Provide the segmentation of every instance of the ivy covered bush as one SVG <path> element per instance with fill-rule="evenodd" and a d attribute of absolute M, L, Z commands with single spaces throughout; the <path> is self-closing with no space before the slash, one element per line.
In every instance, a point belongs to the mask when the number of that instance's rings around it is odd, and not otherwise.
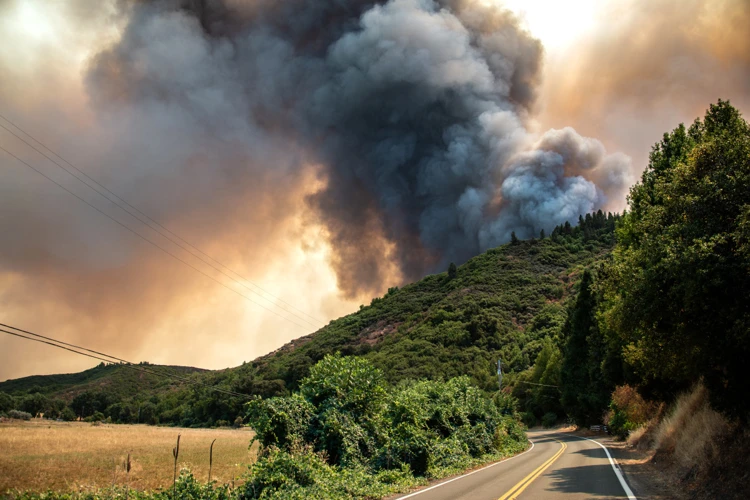
<path fill-rule="evenodd" d="M 250 472 L 242 498 L 293 498 L 297 495 L 336 497 L 385 495 L 409 485 L 462 470 L 476 463 L 523 450 L 526 445 L 525 432 L 515 417 L 513 405 L 501 397 L 494 400 L 472 385 L 467 376 L 444 381 L 404 382 L 394 387 L 385 382 L 382 372 L 364 358 L 327 355 L 310 370 L 310 375 L 301 382 L 299 392 L 290 396 L 255 400 L 248 404 L 247 422 L 257 431 L 255 439 L 261 444 L 260 459 Z"/>

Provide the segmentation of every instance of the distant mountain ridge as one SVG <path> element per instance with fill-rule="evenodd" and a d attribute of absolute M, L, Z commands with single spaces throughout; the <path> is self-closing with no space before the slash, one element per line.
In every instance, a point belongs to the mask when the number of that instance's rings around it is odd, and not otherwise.
<path fill-rule="evenodd" d="M 155 365 L 148 363 L 142 363 L 134 367 L 142 367 L 152 371 L 165 374 L 162 376 L 135 370 L 122 365 L 101 363 L 97 366 L 77 373 L 46 375 L 34 375 L 0 382 L 0 391 L 11 394 L 20 392 L 27 393 L 40 393 L 57 397 L 69 401 L 79 393 L 88 390 L 103 390 L 129 397 L 133 397 L 139 392 L 162 392 L 182 387 L 185 383 L 176 379 L 168 378 L 167 375 L 176 375 L 183 377 L 208 371 L 203 369 L 185 366 Z"/>

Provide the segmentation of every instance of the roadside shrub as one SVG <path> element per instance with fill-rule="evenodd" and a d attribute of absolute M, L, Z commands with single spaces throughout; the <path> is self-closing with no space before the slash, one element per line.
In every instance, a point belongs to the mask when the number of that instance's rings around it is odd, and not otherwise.
<path fill-rule="evenodd" d="M 623 439 L 627 437 L 629 433 L 650 420 L 656 413 L 658 407 L 653 403 L 644 400 L 634 387 L 627 385 L 619 386 L 613 391 L 610 405 L 610 409 L 604 421 L 609 427 L 612 433 Z"/>
<path fill-rule="evenodd" d="M 548 428 L 553 427 L 556 423 L 558 418 L 556 414 L 552 412 L 548 412 L 543 415 L 541 422 L 543 427 Z"/>
<path fill-rule="evenodd" d="M 256 430 L 255 440 L 261 444 L 260 460 L 250 471 L 244 492 L 245 498 L 278 498 L 295 498 L 304 490 L 307 496 L 328 498 L 347 497 L 355 491 L 389 491 L 384 483 L 373 482 L 372 477 L 394 478 L 397 483 L 420 481 L 417 477 L 439 477 L 502 455 L 522 451 L 526 445 L 526 438 L 520 423 L 511 416 L 501 414 L 498 403 L 470 384 L 468 376 L 446 381 L 407 382 L 388 389 L 381 372 L 364 359 L 337 356 L 327 356 L 310 370 L 310 376 L 303 380 L 299 392 L 288 396 L 248 402 L 247 423 Z M 502 406 L 510 411 L 514 401 L 504 397 Z M 387 471 L 400 471 L 393 477 Z"/>
<path fill-rule="evenodd" d="M 627 414 L 612 404 L 608 417 L 605 421 L 606 424 L 614 435 L 622 439 L 626 438 L 630 431 L 634 430 L 637 426 L 637 424 L 627 420 Z"/>
<path fill-rule="evenodd" d="M 634 423 L 645 423 L 653 414 L 656 406 L 652 403 L 645 401 L 634 387 L 627 385 L 618 386 L 612 394 L 612 403 L 618 408 L 625 412 L 627 420 Z"/>
<path fill-rule="evenodd" d="M 205 484 L 201 482 L 187 469 L 182 469 L 176 483 L 176 497 L 182 500 L 229 500 L 233 498 L 232 491 L 228 485 L 219 485 L 214 482 Z M 151 496 L 135 497 L 138 498 L 160 500 L 171 500 L 172 495 L 170 490 L 163 492 L 155 492 Z M 135 496 L 131 494 L 130 497 Z"/>
<path fill-rule="evenodd" d="M 510 417 L 504 417 L 501 424 L 496 428 L 493 440 L 494 446 L 500 453 L 512 454 L 520 452 L 526 447 L 527 439 L 525 432 L 520 422 L 514 418 Z"/>
<path fill-rule="evenodd" d="M 267 490 L 279 494 L 285 494 L 293 490 L 312 486 L 323 481 L 332 474 L 330 467 L 322 457 L 314 453 L 309 447 L 298 449 L 293 452 L 282 450 L 276 447 L 270 447 L 266 452 L 253 466 L 246 478 L 240 498 L 245 499 L 268 498 L 269 494 L 263 495 Z"/>
<path fill-rule="evenodd" d="M 289 397 L 275 397 L 263 400 L 259 398 L 252 401 L 248 404 L 247 417 L 248 422 L 256 432 L 253 442 L 258 441 L 262 447 L 275 446 L 287 450 L 308 438 L 307 434 L 311 424 L 314 407 L 299 394 L 295 394 Z"/>
<path fill-rule="evenodd" d="M 7 412 L 8 418 L 14 419 L 25 420 L 29 420 L 33 417 L 30 413 L 14 409 Z"/>
<path fill-rule="evenodd" d="M 493 398 L 493 402 L 494 402 L 499 412 L 503 415 L 516 416 L 518 412 L 519 404 L 518 399 L 513 396 L 509 393 L 497 392 Z"/>
<path fill-rule="evenodd" d="M 273 447 L 251 469 L 244 484 L 237 491 L 237 500 L 263 499 L 294 500 L 308 500 L 314 498 L 335 499 L 368 498 L 380 498 L 424 482 L 415 479 L 408 468 L 375 472 L 362 467 L 342 467 L 329 465 L 323 455 L 313 452 L 310 447 L 302 447 L 289 452 Z"/>
<path fill-rule="evenodd" d="M 524 424 L 528 427 L 533 427 L 537 425 L 537 419 L 533 412 L 529 411 L 528 411 L 521 413 L 521 419 Z"/>
<path fill-rule="evenodd" d="M 436 477 L 443 473 L 466 468 L 469 462 L 469 451 L 467 446 L 459 439 L 454 437 L 435 443 L 431 450 L 428 467 L 431 476 Z"/>

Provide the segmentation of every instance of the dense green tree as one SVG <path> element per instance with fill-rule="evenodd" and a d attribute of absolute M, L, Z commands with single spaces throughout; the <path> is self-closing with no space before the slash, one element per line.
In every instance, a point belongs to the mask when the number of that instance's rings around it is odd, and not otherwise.
<path fill-rule="evenodd" d="M 0 392 L 0 412 L 6 412 L 10 410 L 15 408 L 15 402 L 13 397 L 9 395 L 4 392 Z"/>
<path fill-rule="evenodd" d="M 75 413 L 71 408 L 66 406 L 60 413 L 59 418 L 60 418 L 66 421 L 72 421 L 76 420 L 77 417 Z"/>
<path fill-rule="evenodd" d="M 618 231 L 619 241 L 608 289 L 608 297 L 612 305 L 608 315 L 610 324 L 626 344 L 626 358 L 644 379 L 660 380 L 679 388 L 703 376 L 718 409 L 750 417 L 750 380 L 745 366 L 750 355 L 750 250 L 750 128 L 739 112 L 725 100 L 710 106 L 702 121 L 696 120 L 687 130 L 682 124 L 655 145 L 641 180 L 630 192 L 630 210 Z"/>
<path fill-rule="evenodd" d="M 67 406 L 66 402 L 64 400 L 56 398 L 50 398 L 45 408 L 44 413 L 44 417 L 54 419 L 59 418 Z"/>
<path fill-rule="evenodd" d="M 20 406 L 20 410 L 30 413 L 33 417 L 40 413 L 44 413 L 47 409 L 49 405 L 49 401 L 46 396 L 38 392 L 27 395 L 21 401 Z"/>
<path fill-rule="evenodd" d="M 158 417 L 157 406 L 150 402 L 145 402 L 147 403 L 142 404 L 139 410 L 139 417 L 138 419 L 139 423 L 144 423 L 154 425 L 159 423 Z"/>
<path fill-rule="evenodd" d="M 92 391 L 84 391 L 76 396 L 70 404 L 71 409 L 80 417 L 83 418 L 89 417 L 98 411 L 102 411 L 108 406 L 101 403 L 106 399 L 106 395 L 100 393 L 98 394 Z"/>
<path fill-rule="evenodd" d="M 563 331 L 565 339 L 564 354 L 561 375 L 561 401 L 566 412 L 578 425 L 583 426 L 600 422 L 602 416 L 609 404 L 609 396 L 614 387 L 602 371 L 602 363 L 606 355 L 605 339 L 601 332 L 596 318 L 597 302 L 593 289 L 594 280 L 590 271 L 585 269 L 580 283 L 578 295 L 570 310 Z"/>
<path fill-rule="evenodd" d="M 554 415 L 553 421 L 564 415 L 560 400 L 560 383 L 562 359 L 562 354 L 556 342 L 546 336 L 540 343 L 541 349 L 535 359 L 533 367 L 515 377 L 511 375 L 509 382 L 513 387 L 513 396 L 519 399 L 522 409 L 528 414 L 525 418 L 527 425 L 534 425 L 547 414 Z"/>
<path fill-rule="evenodd" d="M 455 263 L 451 262 L 448 268 L 448 279 L 451 280 L 455 279 L 457 276 L 457 267 Z"/>

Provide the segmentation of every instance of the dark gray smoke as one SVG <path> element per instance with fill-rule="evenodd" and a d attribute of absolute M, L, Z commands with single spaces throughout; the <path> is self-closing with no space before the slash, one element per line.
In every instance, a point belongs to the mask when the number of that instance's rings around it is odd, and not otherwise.
<path fill-rule="evenodd" d="M 573 129 L 552 130 L 537 138 L 527 131 L 527 122 L 533 115 L 543 50 L 539 42 L 521 29 L 509 12 L 467 0 L 392 0 L 380 3 L 358 0 L 261 0 L 257 1 L 223 0 L 187 1 L 165 0 L 130 4 L 126 8 L 127 25 L 120 41 L 94 59 L 87 79 L 93 102 L 101 108 L 126 104 L 178 123 L 188 119 L 201 124 L 207 135 L 248 156 L 246 162 L 232 162 L 228 170 L 251 164 L 252 175 L 261 175 L 260 170 L 319 168 L 325 187 L 307 200 L 313 215 L 325 224 L 334 254 L 333 261 L 341 290 L 350 296 L 382 289 L 394 262 L 405 280 L 445 268 L 450 261 L 461 262 L 485 249 L 507 241 L 512 231 L 525 238 L 606 205 L 608 196 L 620 197 L 629 182 L 629 159 L 623 155 L 607 155 L 600 142 L 579 136 Z"/>

